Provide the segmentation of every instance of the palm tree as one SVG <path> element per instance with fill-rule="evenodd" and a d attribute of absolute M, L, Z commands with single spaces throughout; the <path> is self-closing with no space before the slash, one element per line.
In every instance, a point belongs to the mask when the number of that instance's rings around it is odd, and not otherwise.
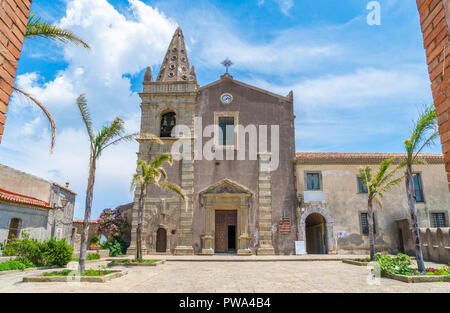
<path fill-rule="evenodd" d="M 422 164 L 426 162 L 418 157 L 419 153 L 425 148 L 431 146 L 439 136 L 437 122 L 437 117 L 435 109 L 433 105 L 431 105 L 424 108 L 424 109 L 420 114 L 418 120 L 414 123 L 413 127 L 410 131 L 410 137 L 404 141 L 404 145 L 407 152 L 407 157 L 403 164 L 406 166 L 405 177 L 406 175 L 406 191 L 407 195 L 414 240 L 416 253 L 416 258 L 418 266 L 418 270 L 421 272 L 425 272 L 425 267 L 420 239 L 419 229 L 417 219 L 416 196 L 415 192 L 412 168 L 413 164 Z"/>
<path fill-rule="evenodd" d="M 44 38 L 59 41 L 65 44 L 70 43 L 81 46 L 89 50 L 90 46 L 80 38 L 68 30 L 64 29 L 41 20 L 41 18 L 31 13 L 29 17 L 25 35 L 25 39 Z M 52 153 L 55 145 L 56 133 L 56 125 L 53 117 L 43 104 L 41 103 L 34 97 L 20 88 L 13 86 L 12 89 L 23 95 L 34 103 L 43 111 L 50 123 L 52 136 L 51 137 L 50 153 Z"/>
<path fill-rule="evenodd" d="M 373 260 L 375 254 L 374 231 L 374 222 L 373 215 L 374 213 L 373 206 L 374 201 L 382 211 L 383 207 L 381 200 L 379 199 L 383 198 L 385 192 L 389 191 L 393 187 L 399 184 L 403 177 L 398 178 L 394 178 L 401 165 L 399 165 L 391 171 L 388 170 L 396 158 L 392 158 L 381 162 L 378 170 L 374 176 L 372 176 L 372 168 L 368 166 L 360 169 L 360 178 L 363 184 L 367 188 L 368 194 L 368 215 L 370 255 L 370 259 Z"/>
<path fill-rule="evenodd" d="M 103 126 L 101 130 L 95 136 L 92 128 L 92 124 L 89 112 L 87 106 L 87 101 L 84 95 L 80 95 L 76 100 L 79 109 L 89 137 L 90 145 L 89 172 L 88 183 L 86 193 L 85 208 L 85 212 L 81 242 L 79 262 L 79 270 L 82 275 L 85 270 L 85 264 L 89 226 L 93 198 L 93 194 L 97 162 L 103 151 L 109 147 L 125 141 L 131 141 L 136 138 L 138 134 L 136 133 L 124 135 L 124 122 L 119 118 L 115 118 L 109 125 Z"/>
<path fill-rule="evenodd" d="M 172 165 L 173 160 L 171 156 L 167 154 L 162 154 L 157 156 L 149 163 L 142 160 L 138 160 L 137 165 L 137 173 L 133 175 L 131 186 L 132 191 L 138 188 L 140 189 L 138 204 L 138 222 L 136 242 L 136 260 L 142 259 L 142 235 L 143 213 L 144 199 L 148 186 L 155 185 L 159 187 L 173 192 L 185 200 L 185 195 L 179 186 L 173 183 L 167 182 L 167 174 L 163 167 L 165 163 Z"/>

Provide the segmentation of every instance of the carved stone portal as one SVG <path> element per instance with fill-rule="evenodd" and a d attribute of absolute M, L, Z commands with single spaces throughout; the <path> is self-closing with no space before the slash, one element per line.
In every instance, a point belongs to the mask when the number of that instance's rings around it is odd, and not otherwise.
<path fill-rule="evenodd" d="M 214 255 L 217 250 L 216 243 L 216 237 L 218 234 L 216 231 L 216 211 L 236 211 L 237 215 L 236 221 L 237 251 L 237 255 L 251 255 L 251 251 L 249 248 L 250 237 L 248 234 L 248 214 L 250 207 L 250 201 L 252 194 L 248 189 L 227 179 L 225 179 L 201 192 L 200 197 L 201 205 L 204 210 L 205 228 L 204 233 L 201 237 L 202 243 L 202 249 L 201 254 L 206 255 Z"/>

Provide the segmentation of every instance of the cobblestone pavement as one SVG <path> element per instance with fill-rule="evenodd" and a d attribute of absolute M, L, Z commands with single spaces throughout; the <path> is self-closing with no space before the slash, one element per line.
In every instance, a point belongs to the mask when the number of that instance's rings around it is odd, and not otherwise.
<path fill-rule="evenodd" d="M 22 277 L 35 275 L 44 271 L 37 271 L 22 273 L 13 273 L 0 275 L 0 292 L 170 292 L 191 292 L 198 293 L 221 292 L 225 293 L 256 292 L 267 293 L 300 292 L 304 293 L 321 292 L 403 292 L 409 293 L 420 292 L 431 292 L 450 293 L 450 283 L 430 283 L 410 284 L 388 279 L 382 278 L 379 286 L 367 284 L 366 279 L 368 272 L 367 268 L 347 264 L 337 261 L 303 261 L 291 262 L 287 261 L 277 262 L 185 262 L 179 261 L 166 263 L 155 267 L 130 267 L 126 276 L 104 283 L 22 283 Z M 87 265 L 94 268 L 100 263 Z"/>

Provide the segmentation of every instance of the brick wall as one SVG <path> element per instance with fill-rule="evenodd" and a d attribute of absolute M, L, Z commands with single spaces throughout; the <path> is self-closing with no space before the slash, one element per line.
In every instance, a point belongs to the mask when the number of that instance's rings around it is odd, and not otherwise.
<path fill-rule="evenodd" d="M 18 62 L 26 29 L 27 21 L 29 15 L 29 11 L 32 0 L 0 0 L 0 143 L 4 131 L 4 127 L 6 120 L 6 115 L 8 108 L 9 98 L 11 95 Z"/>
<path fill-rule="evenodd" d="M 420 16 L 420 20 L 423 36 L 432 91 L 438 119 L 439 129 L 443 150 L 450 192 L 450 92 L 450 53 L 449 36 L 450 14 L 450 0 L 416 0 Z"/>

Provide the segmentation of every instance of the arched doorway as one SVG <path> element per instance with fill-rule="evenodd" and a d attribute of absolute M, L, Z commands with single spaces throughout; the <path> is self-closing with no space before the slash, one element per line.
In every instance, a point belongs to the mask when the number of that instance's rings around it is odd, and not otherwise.
<path fill-rule="evenodd" d="M 318 213 L 311 213 L 306 219 L 305 223 L 306 245 L 306 249 L 308 254 L 328 254 L 327 232 L 326 221 L 322 215 Z"/>
<path fill-rule="evenodd" d="M 167 233 L 165 229 L 163 228 L 159 228 L 157 232 L 156 239 L 156 252 L 166 252 L 167 246 Z"/>

